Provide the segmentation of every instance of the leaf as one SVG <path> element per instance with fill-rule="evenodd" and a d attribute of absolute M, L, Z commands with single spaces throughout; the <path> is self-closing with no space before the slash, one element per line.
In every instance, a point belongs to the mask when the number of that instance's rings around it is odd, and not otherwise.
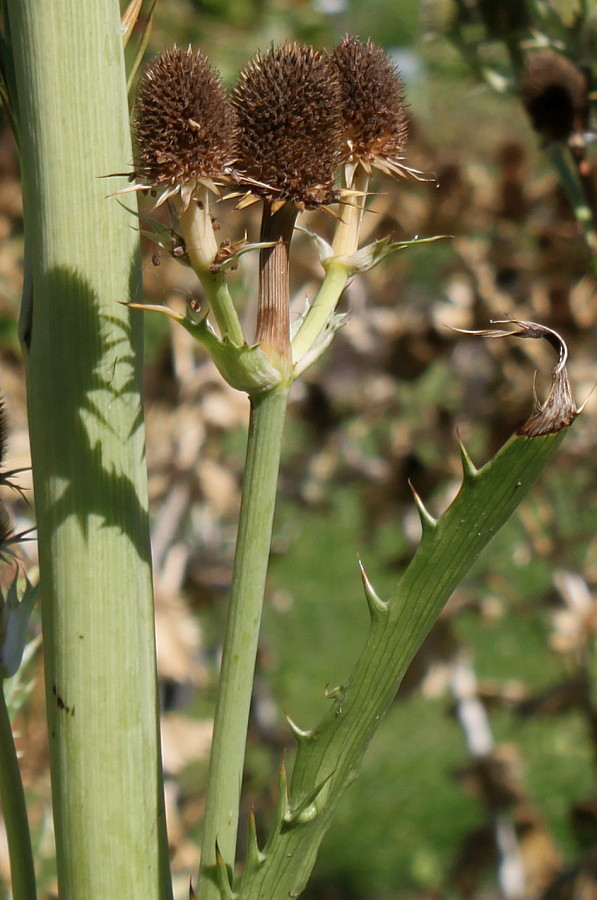
<path fill-rule="evenodd" d="M 368 604 L 373 610 L 367 642 L 352 674 L 343 687 L 341 699 L 298 746 L 288 797 L 289 809 L 299 811 L 302 827 L 288 828 L 287 817 L 279 814 L 265 849 L 265 859 L 258 866 L 244 871 L 239 887 L 241 900 L 258 900 L 265 897 L 299 896 L 306 884 L 320 844 L 346 788 L 357 775 L 364 753 L 379 723 L 392 702 L 406 670 L 451 595 L 491 539 L 513 513 L 558 449 L 575 415 L 570 412 L 570 421 L 558 428 L 547 401 L 489 462 L 477 470 L 463 449 L 463 481 L 458 495 L 437 521 L 431 519 L 420 500 L 416 500 L 424 525 L 421 543 L 388 602 L 385 616 L 368 589 Z M 546 338 L 559 352 L 554 378 L 565 378 L 566 346 L 558 335 L 543 326 L 513 320 L 509 322 L 511 336 Z M 315 806 L 315 816 L 302 815 Z M 541 429 L 547 420 L 551 423 L 547 431 Z"/>

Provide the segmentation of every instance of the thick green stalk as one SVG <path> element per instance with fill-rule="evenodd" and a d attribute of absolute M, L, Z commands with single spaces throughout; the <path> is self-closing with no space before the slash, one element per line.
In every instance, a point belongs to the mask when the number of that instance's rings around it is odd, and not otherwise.
<path fill-rule="evenodd" d="M 216 861 L 216 845 L 229 872 L 234 864 L 246 736 L 262 607 L 268 563 L 277 486 L 282 437 L 289 385 L 283 384 L 266 393 L 255 395 L 252 401 L 243 492 L 226 635 L 224 645 L 210 766 L 202 848 L 201 873 L 198 896 L 202 900 L 220 900 Z"/>
<path fill-rule="evenodd" d="M 141 391 L 142 322 L 116 301 L 135 299 L 140 287 L 137 243 L 127 212 L 106 194 L 123 186 L 124 179 L 106 181 L 101 177 L 125 170 L 132 160 L 118 0 L 7 0 L 17 83 L 25 221 L 25 239 L 31 319 L 21 328 L 26 342 L 29 421 L 39 542 L 47 704 L 60 900 L 111 900 L 125 895 L 157 900 L 171 896 L 160 772 L 155 655 Z"/>
<path fill-rule="evenodd" d="M 25 798 L 15 746 L 3 688 L 0 685 L 0 802 L 7 835 L 11 870 L 12 894 L 14 900 L 35 900 L 36 896 L 35 874 Z"/>

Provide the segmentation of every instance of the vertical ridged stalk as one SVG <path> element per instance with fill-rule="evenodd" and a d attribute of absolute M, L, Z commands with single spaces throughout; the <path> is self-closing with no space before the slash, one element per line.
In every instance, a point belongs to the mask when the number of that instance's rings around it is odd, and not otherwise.
<path fill-rule="evenodd" d="M 271 201 L 265 201 L 260 239 L 274 244 L 260 250 L 257 340 L 265 353 L 286 376 L 272 390 L 252 394 L 242 499 L 215 719 L 208 783 L 202 849 L 199 894 L 200 900 L 220 900 L 218 883 L 222 861 L 232 876 L 234 866 L 246 738 L 276 498 L 282 439 L 290 383 L 289 296 L 289 251 L 297 210 L 290 202 L 273 212 Z"/>
<path fill-rule="evenodd" d="M 129 215 L 108 194 L 124 186 L 124 180 L 100 177 L 125 170 L 132 160 L 118 0 L 7 0 L 16 71 L 25 217 L 26 263 L 32 298 L 32 319 L 21 331 L 30 335 L 27 358 L 28 406 L 39 545 L 50 752 L 60 900 L 109 900 L 126 895 L 155 900 L 171 897 L 160 772 L 155 656 L 141 388 L 142 322 L 116 302 L 134 299 L 140 285 L 137 243 Z"/>
<path fill-rule="evenodd" d="M 220 900 L 216 867 L 216 845 L 230 872 L 234 865 L 246 737 L 263 600 L 269 556 L 278 477 L 281 444 L 289 385 L 285 384 L 252 398 L 242 501 L 226 634 L 224 644 L 210 765 L 201 861 L 200 900 Z"/>
<path fill-rule="evenodd" d="M 11 872 L 12 894 L 14 900 L 36 900 L 36 888 L 33 858 L 25 799 L 15 745 L 3 687 L 0 684 L 0 802 L 7 835 Z"/>

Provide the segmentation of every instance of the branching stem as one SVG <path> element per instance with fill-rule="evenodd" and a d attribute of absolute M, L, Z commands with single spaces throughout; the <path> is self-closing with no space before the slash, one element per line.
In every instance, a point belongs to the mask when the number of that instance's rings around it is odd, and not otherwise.
<path fill-rule="evenodd" d="M 244 336 L 239 319 L 228 290 L 224 273 L 209 271 L 218 249 L 209 210 L 209 190 L 204 186 L 198 188 L 200 193 L 199 202 L 192 201 L 188 208 L 182 213 L 180 219 L 185 241 L 185 247 L 194 270 L 200 280 L 222 336 L 227 335 L 233 343 L 239 346 L 244 345 Z"/>
<path fill-rule="evenodd" d="M 284 423 L 290 384 L 289 297 L 288 261 L 290 243 L 297 212 L 290 203 L 276 209 L 267 201 L 264 206 L 261 240 L 275 244 L 260 251 L 260 266 L 257 339 L 264 352 L 281 371 L 288 370 L 288 377 L 272 390 L 252 394 L 243 491 L 226 632 L 225 636 L 209 772 L 199 891 L 199 900 L 220 900 L 218 853 L 231 874 L 234 864 L 246 739 L 261 616 L 270 549 Z"/>

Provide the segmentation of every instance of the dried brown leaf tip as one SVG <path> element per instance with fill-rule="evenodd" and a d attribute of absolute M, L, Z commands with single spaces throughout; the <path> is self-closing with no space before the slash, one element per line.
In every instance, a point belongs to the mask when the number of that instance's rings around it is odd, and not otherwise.
<path fill-rule="evenodd" d="M 521 94 L 525 107 L 535 129 L 548 140 L 561 141 L 566 140 L 575 132 L 581 132 L 586 129 L 588 116 L 588 87 L 586 77 L 569 59 L 554 51 L 547 50 L 530 54 L 521 78 Z"/>
<path fill-rule="evenodd" d="M 300 209 L 318 207 L 335 201 L 334 174 L 341 161 L 342 125 L 339 88 L 335 73 L 331 72 L 325 56 L 308 46 L 292 43 L 256 55 L 240 74 L 233 96 L 238 128 L 237 151 L 241 184 L 245 184 L 253 195 L 281 202 L 290 201 Z"/>
<path fill-rule="evenodd" d="M 514 337 L 530 339 L 544 339 L 552 346 L 558 355 L 558 360 L 551 373 L 552 381 L 546 401 L 541 403 L 535 394 L 534 414 L 518 429 L 518 434 L 528 437 L 534 437 L 558 432 L 572 424 L 579 412 L 573 399 L 566 366 L 568 358 L 568 349 L 564 340 L 556 331 L 537 323 L 512 319 L 496 321 L 492 325 L 505 325 L 510 326 L 508 330 L 500 328 L 474 331 L 452 329 L 461 333 L 493 338 Z"/>
<path fill-rule="evenodd" d="M 342 112 L 344 131 L 344 160 L 354 167 L 360 162 L 369 173 L 373 166 L 390 175 L 404 175 L 410 172 L 403 163 L 403 154 L 408 135 L 408 119 L 403 82 L 397 69 L 382 49 L 368 40 L 365 44 L 355 37 L 346 36 L 331 54 L 331 63 L 338 73 L 342 97 Z"/>
<path fill-rule="evenodd" d="M 180 192 L 184 207 L 188 206 L 198 182 L 214 188 L 213 180 L 223 177 L 234 160 L 234 115 L 219 73 L 202 53 L 174 47 L 157 57 L 147 69 L 139 85 L 134 117 L 134 131 L 137 148 L 134 173 L 139 189 L 152 189 L 160 191 L 156 206 Z"/>

